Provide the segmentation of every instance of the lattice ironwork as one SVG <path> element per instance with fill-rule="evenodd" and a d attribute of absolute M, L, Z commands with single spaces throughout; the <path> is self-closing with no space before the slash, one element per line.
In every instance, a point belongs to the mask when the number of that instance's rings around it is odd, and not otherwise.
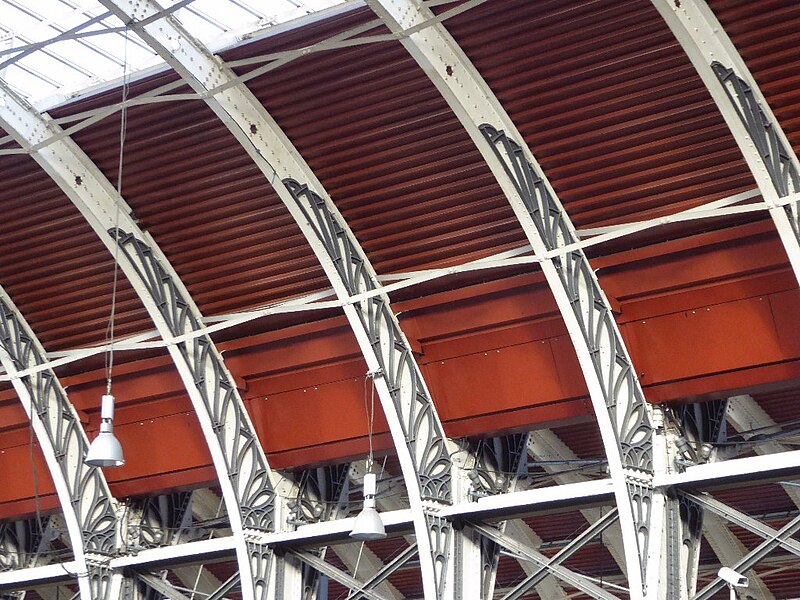
<path fill-rule="evenodd" d="M 379 362 L 404 431 L 405 439 L 415 465 L 423 499 L 447 502 L 452 501 L 451 482 L 451 464 L 444 433 L 435 415 L 435 409 L 411 350 L 400 329 L 395 317 L 383 296 L 376 296 L 355 305 Z M 327 251 L 345 288 L 351 296 L 376 289 L 378 285 L 357 246 L 321 196 L 307 186 L 292 179 L 287 179 L 282 182 L 305 214 L 314 232 Z"/>
<path fill-rule="evenodd" d="M 41 535 L 40 523 L 36 520 L 30 518 L 29 520 L 0 523 L 0 571 L 7 571 L 32 566 Z"/>
<path fill-rule="evenodd" d="M 789 149 L 786 148 L 778 132 L 780 127 L 769 118 L 747 82 L 736 74 L 734 70 L 715 60 L 711 65 L 712 70 L 722 85 L 728 97 L 754 144 L 768 172 L 774 187 L 779 197 L 783 198 L 793 193 L 800 192 L 800 174 Z M 796 235 L 800 239 L 800 212 L 797 201 L 784 207 Z"/>
<path fill-rule="evenodd" d="M 243 527 L 269 531 L 274 529 L 275 495 L 269 476 L 269 469 L 259 447 L 255 432 L 249 427 L 244 408 L 211 339 L 206 334 L 179 342 L 177 346 L 192 374 L 196 387 L 208 411 L 217 440 L 224 454 L 227 468 L 242 516 Z M 150 246 L 133 235 L 120 230 L 117 235 L 113 229 L 108 232 L 117 239 L 121 250 L 132 265 L 153 299 L 173 336 L 193 333 L 202 328 L 202 323 L 196 318 L 175 281 L 155 256 Z"/>
<path fill-rule="evenodd" d="M 568 297 L 590 355 L 611 422 L 623 468 L 628 482 L 629 496 L 637 533 L 642 580 L 646 582 L 646 561 L 642 559 L 648 555 L 649 526 L 653 489 L 646 481 L 653 473 L 653 428 L 644 396 L 617 328 L 609 305 L 582 250 L 578 249 L 551 258 L 562 286 Z M 578 241 L 560 204 L 552 195 L 542 177 L 526 157 L 523 148 L 503 131 L 484 123 L 479 128 L 513 183 L 547 249 L 555 250 Z"/>
<path fill-rule="evenodd" d="M 88 450 L 88 443 L 77 416 L 57 378 L 49 368 L 22 377 L 21 381 L 27 390 L 33 411 L 41 423 L 69 492 L 70 500 L 80 524 L 83 540 L 72 540 L 76 544 L 83 544 L 85 551 L 106 554 L 114 553 L 116 545 L 116 517 L 114 508 L 101 473 L 98 469 L 85 465 L 83 458 Z M 32 334 L 13 308 L 0 297 L 0 343 L 4 352 L 11 358 L 17 371 L 22 371 L 47 363 L 47 358 Z"/>
<path fill-rule="evenodd" d="M 296 524 L 304 524 L 328 520 L 342 508 L 346 507 L 347 492 L 349 487 L 349 463 L 308 469 L 301 474 L 296 497 L 289 502 L 289 508 L 292 512 L 291 519 Z"/>
<path fill-rule="evenodd" d="M 136 536 L 136 546 L 140 548 L 150 548 L 172 544 L 176 539 L 180 538 L 180 533 L 189 525 L 191 518 L 191 492 L 177 492 L 175 493 L 144 498 L 141 504 L 141 517 L 135 530 Z"/>

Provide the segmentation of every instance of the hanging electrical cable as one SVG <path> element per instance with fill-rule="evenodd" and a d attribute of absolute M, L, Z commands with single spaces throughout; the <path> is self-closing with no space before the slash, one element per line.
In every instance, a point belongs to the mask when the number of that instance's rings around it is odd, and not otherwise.
<path fill-rule="evenodd" d="M 114 398 L 112 394 L 112 378 L 114 362 L 114 342 L 117 296 L 119 277 L 119 221 L 120 203 L 122 196 L 122 180 L 125 138 L 127 129 L 127 110 L 128 76 L 127 62 L 128 32 L 126 28 L 124 35 L 123 69 L 118 164 L 114 225 L 113 274 L 111 308 L 106 333 L 106 341 L 107 351 L 105 355 L 106 391 L 101 400 L 101 422 L 99 434 L 91 444 L 85 459 L 86 464 L 97 467 L 117 467 L 125 464 L 124 454 L 121 445 L 113 432 Z"/>

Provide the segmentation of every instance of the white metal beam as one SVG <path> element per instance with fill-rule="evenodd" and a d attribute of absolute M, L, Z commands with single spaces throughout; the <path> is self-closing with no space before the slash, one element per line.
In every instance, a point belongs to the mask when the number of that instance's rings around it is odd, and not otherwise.
<path fill-rule="evenodd" d="M 784 206 L 780 200 L 800 190 L 800 162 L 744 61 L 711 10 L 703 0 L 651 0 L 658 10 L 693 64 L 698 74 L 710 93 L 739 147 L 764 199 L 767 204 L 797 279 L 800 281 L 800 231 L 797 202 Z"/>
<path fill-rule="evenodd" d="M 47 361 L 44 349 L 33 331 L 4 289 L 0 287 L 0 361 L 11 378 L 13 386 L 31 423 L 52 478 L 61 507 L 76 563 L 81 600 L 101 600 L 118 597 L 121 592 L 121 573 L 112 579 L 99 567 L 119 548 L 118 529 L 118 508 L 101 470 L 87 466 L 84 462 L 89 443 L 77 413 L 54 372 L 48 369 L 29 376 L 18 377 L 18 372 Z"/>
<path fill-rule="evenodd" d="M 154 1 L 102 0 L 102 4 L 123 20 L 167 62 L 206 102 L 240 143 L 273 186 L 304 234 L 330 280 L 338 299 L 344 299 L 379 287 L 380 283 L 366 256 L 339 212 L 311 170 L 266 110 L 228 67 L 197 40 L 172 16 L 151 23 L 146 21 L 160 9 Z M 432 600 L 442 597 L 447 583 L 452 583 L 450 556 L 456 534 L 447 521 L 436 517 L 436 509 L 454 500 L 453 478 L 454 473 L 446 438 L 428 390 L 410 347 L 389 304 L 388 296 L 381 294 L 363 302 L 345 305 L 344 309 L 373 378 L 400 462 L 415 519 L 425 597 Z"/>
<path fill-rule="evenodd" d="M 42 115 L 10 89 L 3 81 L 0 86 L 5 102 L 0 104 L 0 125 L 25 148 L 32 149 L 31 155 L 72 201 L 112 254 L 118 256 L 119 266 L 142 301 L 161 336 L 168 340 L 202 327 L 201 315 L 179 278 L 155 242 L 137 224 L 125 202 L 83 151 L 46 116 Z M 271 531 L 280 521 L 274 488 L 278 478 L 270 469 L 235 384 L 212 340 L 207 335 L 170 344 L 169 352 L 186 387 L 205 435 L 223 494 L 232 528 L 237 534 L 237 558 L 243 581 L 244 600 L 259 600 L 264 594 L 272 562 L 270 550 L 247 543 L 244 530 Z M 47 145 L 38 145 L 45 140 L 52 140 Z"/>
<path fill-rule="evenodd" d="M 574 228 L 542 170 L 499 101 L 444 26 L 437 22 L 400 39 L 444 97 L 478 148 L 511 205 L 535 253 L 539 256 L 561 250 L 558 255 L 540 263 L 573 343 L 591 398 L 614 481 L 632 598 L 651 598 L 658 594 L 664 508 L 664 498 L 651 486 L 653 473 L 666 468 L 664 445 L 657 438 L 650 406 L 646 403 L 634 369 L 615 322 L 611 307 L 581 249 L 565 249 L 579 240 Z M 366 0 L 394 34 L 399 34 L 430 21 L 431 9 L 419 0 Z"/>
<path fill-rule="evenodd" d="M 661 488 L 670 487 L 693 489 L 710 489 L 722 487 L 732 487 L 738 484 L 745 485 L 760 481 L 776 480 L 785 478 L 789 479 L 800 476 L 800 449 L 777 454 L 740 458 L 699 465 L 688 466 L 684 472 L 659 475 L 654 479 L 654 485 Z"/>

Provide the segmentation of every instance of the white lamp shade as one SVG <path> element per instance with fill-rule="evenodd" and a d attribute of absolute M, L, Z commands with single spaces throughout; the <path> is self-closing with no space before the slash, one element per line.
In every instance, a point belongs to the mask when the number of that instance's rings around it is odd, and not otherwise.
<path fill-rule="evenodd" d="M 90 446 L 85 459 L 85 463 L 90 466 L 97 467 L 117 467 L 125 464 L 122 447 L 112 431 L 101 431 Z"/>
<path fill-rule="evenodd" d="M 353 529 L 349 535 L 356 540 L 367 541 L 386 538 L 385 528 L 378 512 L 372 507 L 366 506 L 356 518 Z"/>

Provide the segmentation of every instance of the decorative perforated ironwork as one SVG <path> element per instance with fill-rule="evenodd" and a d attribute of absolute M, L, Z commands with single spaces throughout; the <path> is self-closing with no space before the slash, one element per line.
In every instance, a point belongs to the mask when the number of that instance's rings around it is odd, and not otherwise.
<path fill-rule="evenodd" d="M 711 66 L 754 144 L 768 172 L 774 187 L 779 197 L 783 198 L 800 190 L 800 175 L 796 165 L 778 133 L 779 127 L 770 120 L 749 85 L 731 69 L 716 60 Z M 784 207 L 796 235 L 800 238 L 800 223 L 798 219 L 798 203 Z"/>
<path fill-rule="evenodd" d="M 40 525 L 38 521 L 31 519 L 22 521 L 0 523 L 0 571 L 5 571 L 33 566 L 33 561 L 40 538 Z"/>
<path fill-rule="evenodd" d="M 432 551 L 434 563 L 434 571 L 436 582 L 437 598 L 442 598 L 444 593 L 447 582 L 447 572 L 450 548 L 452 547 L 453 525 L 448 519 L 430 514 L 426 514 L 426 519 Z"/>
<path fill-rule="evenodd" d="M 349 486 L 349 464 L 341 464 L 309 469 L 303 472 L 301 476 L 296 497 L 289 502 L 289 508 L 292 512 L 291 518 L 295 524 L 305 524 L 328 520 L 342 508 L 346 505 L 347 490 Z"/>
<path fill-rule="evenodd" d="M 269 531 L 274 529 L 275 494 L 269 478 L 269 469 L 261 451 L 255 433 L 249 426 L 244 407 L 213 343 L 206 334 L 179 342 L 177 346 L 193 376 L 194 382 L 210 417 L 217 441 L 224 454 L 227 468 L 241 513 L 243 527 Z M 117 239 L 121 250 L 132 265 L 156 304 L 172 335 L 176 337 L 197 331 L 202 325 L 193 313 L 173 278 L 154 255 L 150 246 L 133 235 L 120 230 L 118 236 L 113 229 L 108 232 Z"/>
<path fill-rule="evenodd" d="M 475 457 L 475 464 L 468 474 L 472 484 L 473 496 L 489 495 L 505 493 L 515 488 L 517 482 L 522 474 L 527 468 L 527 450 L 528 434 L 514 434 L 510 435 L 483 439 L 474 444 L 474 449 L 472 453 Z"/>
<path fill-rule="evenodd" d="M 106 565 L 90 562 L 87 569 L 91 596 L 92 600 L 110 600 L 110 596 L 112 577 L 111 569 Z"/>
<path fill-rule="evenodd" d="M 644 396 L 618 331 L 609 305 L 599 286 L 589 263 L 582 250 L 578 249 L 551 258 L 571 305 L 592 360 L 615 436 L 623 468 L 626 475 L 637 535 L 640 557 L 647 557 L 652 488 L 640 482 L 637 472 L 647 479 L 653 474 L 653 429 Z M 479 128 L 514 185 L 547 249 L 554 250 L 576 242 L 576 237 L 559 202 L 553 197 L 543 179 L 526 157 L 522 147 L 503 131 L 485 123 Z M 640 562 L 642 580 L 646 581 L 646 560 Z"/>
<path fill-rule="evenodd" d="M 31 418 L 38 418 L 47 436 L 42 442 L 50 445 L 69 492 L 70 502 L 77 516 L 82 532 L 83 540 L 72 540 L 76 544 L 82 544 L 87 552 L 110 554 L 114 552 L 116 544 L 115 524 L 116 518 L 115 511 L 103 478 L 98 469 L 85 465 L 83 459 L 88 449 L 88 443 L 77 416 L 57 378 L 49 368 L 20 378 L 28 393 L 33 411 Z M 30 331 L 12 307 L 0 297 L 0 342 L 3 350 L 13 362 L 16 371 L 22 371 L 47 363 L 46 356 Z"/>
<path fill-rule="evenodd" d="M 272 549 L 264 544 L 247 542 L 248 553 L 250 557 L 250 562 L 253 580 L 252 582 L 255 600 L 266 600 L 268 593 L 270 572 L 274 554 Z M 275 586 L 280 588 L 280 582 Z"/>
<path fill-rule="evenodd" d="M 579 323 L 588 348 L 616 434 L 623 466 L 652 473 L 652 429 L 644 397 L 617 329 L 610 309 L 582 250 L 578 249 L 552 259 Z M 548 250 L 553 250 L 578 241 L 566 221 L 564 211 L 552 196 L 542 178 L 526 158 L 522 148 L 502 131 L 483 124 L 480 129 L 502 163 L 505 171 L 512 180 Z"/>
<path fill-rule="evenodd" d="M 141 517 L 135 530 L 136 536 L 136 546 L 140 548 L 150 548 L 172 544 L 176 540 L 180 538 L 180 534 L 191 523 L 191 492 L 176 492 L 176 493 L 144 498 L 141 507 Z"/>
<path fill-rule="evenodd" d="M 473 453 L 477 460 L 470 474 L 472 493 L 473 497 L 505 493 L 514 490 L 520 478 L 527 470 L 527 456 L 528 434 L 513 434 L 511 435 L 478 440 Z M 481 562 L 481 600 L 489 600 L 492 596 L 501 548 L 497 543 L 485 536 L 479 536 Z M 504 531 L 504 524 L 499 530 Z"/>
<path fill-rule="evenodd" d="M 405 439 L 413 460 L 423 499 L 451 502 L 451 463 L 443 430 L 435 415 L 435 410 L 411 350 L 383 296 L 377 296 L 356 304 L 360 318 L 379 362 L 404 431 Z M 376 289 L 378 285 L 358 248 L 322 197 L 307 186 L 287 178 L 283 183 L 305 215 L 319 240 L 325 247 L 347 292 L 352 295 Z"/>

